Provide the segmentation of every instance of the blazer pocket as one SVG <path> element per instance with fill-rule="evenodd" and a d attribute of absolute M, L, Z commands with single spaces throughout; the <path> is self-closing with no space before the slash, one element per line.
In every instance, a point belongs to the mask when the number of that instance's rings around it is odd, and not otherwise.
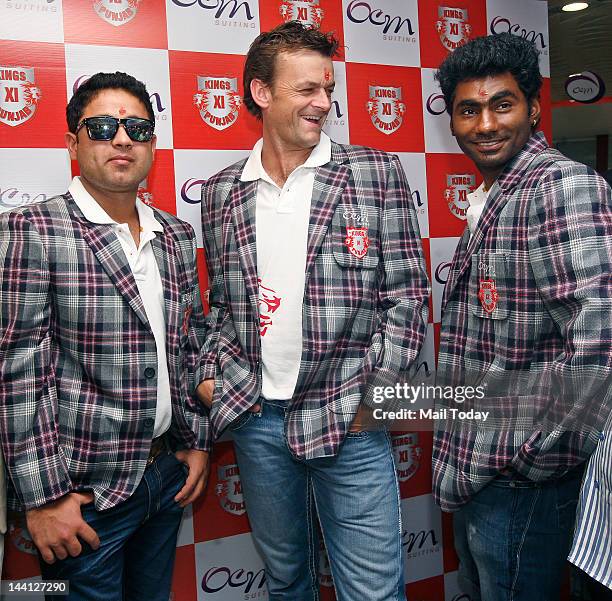
<path fill-rule="evenodd" d="M 179 311 L 180 335 L 181 347 L 185 344 L 188 338 L 190 321 L 193 309 L 194 289 L 188 289 L 187 291 L 181 292 L 180 297 Z"/>
<path fill-rule="evenodd" d="M 504 253 L 495 253 L 483 252 L 472 256 L 472 261 L 470 283 L 470 303 L 472 312 L 475 316 L 485 319 L 501 320 L 508 318 L 508 255 Z"/>
<path fill-rule="evenodd" d="M 353 207 L 345 205 L 339 205 L 334 216 L 332 224 L 333 230 L 333 252 L 335 260 L 343 268 L 375 269 L 378 265 L 379 261 L 378 251 L 378 222 L 376 211 L 371 207 Z"/>

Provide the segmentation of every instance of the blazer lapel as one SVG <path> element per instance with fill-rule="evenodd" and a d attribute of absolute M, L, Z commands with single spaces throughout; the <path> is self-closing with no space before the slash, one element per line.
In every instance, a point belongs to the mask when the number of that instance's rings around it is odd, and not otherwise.
<path fill-rule="evenodd" d="M 122 247 L 111 225 L 107 224 L 92 224 L 84 228 L 83 238 L 90 247 L 118 291 L 125 299 L 141 321 L 149 327 L 149 323 L 130 267 Z"/>
<path fill-rule="evenodd" d="M 258 299 L 259 288 L 257 278 L 256 228 L 256 205 L 257 181 L 240 181 L 238 178 L 230 193 L 229 204 L 235 231 L 235 241 L 246 288 L 255 316 L 259 316 Z"/>
<path fill-rule="evenodd" d="M 542 133 L 536 133 L 528 141 L 524 147 L 509 164 L 492 186 L 481 216 L 478 222 L 476 229 L 469 240 L 465 240 L 469 234 L 468 227 L 460 242 L 453 261 L 453 267 L 443 295 L 443 307 L 451 296 L 457 284 L 470 265 L 472 256 L 479 248 L 486 234 L 512 196 L 512 190 L 523 178 L 531 163 L 543 149 L 547 147 L 546 141 Z"/>
<path fill-rule="evenodd" d="M 306 266 L 306 280 L 307 282 L 310 270 L 325 237 L 331 220 L 342 195 L 349 178 L 349 169 L 341 163 L 345 157 L 337 154 L 341 149 L 333 143 L 333 160 L 323 166 L 317 168 L 313 188 L 308 234 L 308 250 Z"/>
<path fill-rule="evenodd" d="M 183 316 L 179 315 L 180 307 L 180 301 L 179 292 L 180 288 L 179 273 L 176 262 L 176 249 L 173 238 L 164 231 L 156 233 L 158 234 L 150 241 L 159 270 L 163 289 L 166 323 L 166 340 L 170 341 L 175 339 L 181 325 L 179 321 Z"/>

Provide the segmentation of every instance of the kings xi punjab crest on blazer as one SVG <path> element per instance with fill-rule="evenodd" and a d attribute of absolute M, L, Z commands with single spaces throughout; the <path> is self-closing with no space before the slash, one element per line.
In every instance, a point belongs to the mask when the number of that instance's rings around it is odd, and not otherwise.
<path fill-rule="evenodd" d="M 301 22 L 304 26 L 312 28 L 319 28 L 321 24 L 324 15 L 324 11 L 319 5 L 319 0 L 283 0 L 278 9 L 284 22 L 296 20 Z"/>
<path fill-rule="evenodd" d="M 369 85 L 369 99 L 366 104 L 366 108 L 373 124 L 378 130 L 384 134 L 389 135 L 397 131 L 403 122 L 403 117 L 405 113 L 406 107 L 402 100 L 402 87 L 393 87 L 375 86 Z"/>
<path fill-rule="evenodd" d="M 368 228 L 353 228 L 347 227 L 347 235 L 345 239 L 345 243 L 349 251 L 357 258 L 361 259 L 366 255 L 369 245 Z"/>
<path fill-rule="evenodd" d="M 467 9 L 438 6 L 438 15 L 439 19 L 436 23 L 436 27 L 441 43 L 447 50 L 452 51 L 468 41 L 472 29 L 468 21 L 468 13 Z"/>
<path fill-rule="evenodd" d="M 203 76 L 197 75 L 198 92 L 194 95 L 194 105 L 198 108 L 201 118 L 206 124 L 220 131 L 229 127 L 235 123 L 238 117 L 238 113 L 242 103 L 242 99 L 238 93 L 238 82 L 237 78 Z"/>
<path fill-rule="evenodd" d="M 23 124 L 33 117 L 38 103 L 42 95 L 40 89 L 35 86 L 34 69 L 30 67 L 22 67 L 0 66 L 0 122 L 13 127 Z"/>
<path fill-rule="evenodd" d="M 478 295 L 478 297 L 483 308 L 487 313 L 492 313 L 496 308 L 498 300 L 498 292 L 497 292 L 494 280 L 490 279 L 486 280 L 481 280 Z"/>
<path fill-rule="evenodd" d="M 94 10 L 99 17 L 109 24 L 115 26 L 121 26 L 131 21 L 136 16 L 140 0 L 93 0 L 93 6 Z"/>

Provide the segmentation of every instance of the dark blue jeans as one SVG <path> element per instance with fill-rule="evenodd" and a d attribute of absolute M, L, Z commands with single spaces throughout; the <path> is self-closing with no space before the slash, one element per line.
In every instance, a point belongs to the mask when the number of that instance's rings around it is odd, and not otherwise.
<path fill-rule="evenodd" d="M 67 579 L 70 584 L 70 595 L 61 599 L 73 601 L 168 601 L 171 586 L 177 535 L 183 511 L 173 498 L 185 483 L 187 469 L 171 452 L 161 454 L 146 470 L 139 485 L 128 500 L 106 511 L 97 511 L 92 503 L 82 506 L 83 519 L 99 534 L 100 546 L 95 552 L 83 542 L 83 552 L 76 558 L 69 557 L 50 565 L 41 561 L 41 571 L 44 579 Z M 59 597 L 47 597 L 52 601 L 56 601 Z"/>
<path fill-rule="evenodd" d="M 500 476 L 474 496 L 470 502 L 454 514 L 455 546 L 460 559 L 459 576 L 462 588 L 475 601 L 559 601 L 566 560 L 572 540 L 576 509 L 582 474 L 582 469 L 561 479 L 544 482 L 536 482 Z"/>

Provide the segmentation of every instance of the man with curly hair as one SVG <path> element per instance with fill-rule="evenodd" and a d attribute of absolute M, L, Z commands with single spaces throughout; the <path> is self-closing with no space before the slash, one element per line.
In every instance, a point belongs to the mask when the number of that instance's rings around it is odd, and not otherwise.
<path fill-rule="evenodd" d="M 490 412 L 486 420 L 440 420 L 436 426 L 433 457 L 433 485 L 435 498 L 445 511 L 454 511 L 455 544 L 460 558 L 460 573 L 473 598 L 488 601 L 557 601 L 571 538 L 584 462 L 594 450 L 611 397 L 612 341 L 612 213 L 610 188 L 595 172 L 550 148 L 538 127 L 541 115 L 538 53 L 532 43 L 518 36 L 502 34 L 472 40 L 449 55 L 436 73 L 450 114 L 451 131 L 464 153 L 474 162 L 485 181 L 468 197 L 467 225 L 455 253 L 443 297 L 438 373 L 440 385 L 480 386 L 485 398 L 475 400 L 470 408 Z"/>

